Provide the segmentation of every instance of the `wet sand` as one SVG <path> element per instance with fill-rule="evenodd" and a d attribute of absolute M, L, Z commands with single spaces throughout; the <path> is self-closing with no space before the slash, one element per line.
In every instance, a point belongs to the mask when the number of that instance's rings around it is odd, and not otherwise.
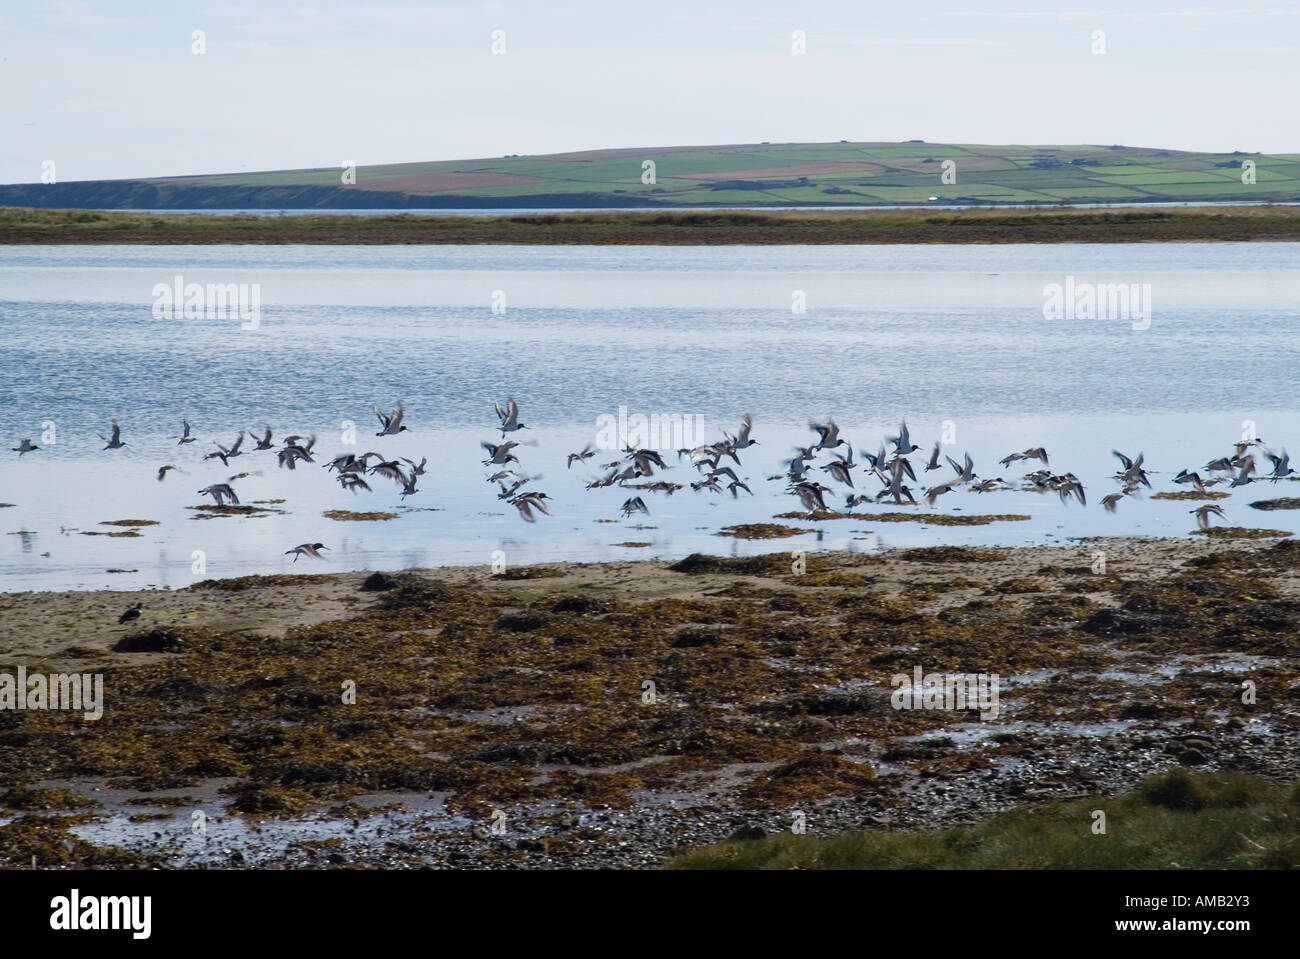
<path fill-rule="evenodd" d="M 487 567 L 213 580 L 180 590 L 0 594 L 5 625 L 0 671 L 103 673 L 103 719 L 53 711 L 0 712 L 0 861 L 8 865 L 88 866 L 593 868 L 655 866 L 687 847 L 724 838 L 742 826 L 787 830 L 797 810 L 813 833 L 962 823 L 1019 804 L 1118 791 L 1171 765 L 1244 770 L 1283 780 L 1300 768 L 1300 544 L 1273 540 L 1111 538 L 1064 547 L 914 549 L 873 554 L 808 553 L 801 573 L 788 549 L 759 558 L 523 566 L 495 577 Z M 969 709 L 894 709 L 892 676 L 922 671 L 999 674 L 999 716 L 985 720 Z M 140 601 L 140 621 L 119 626 L 118 615 Z M 1255 703 L 1243 703 L 1243 680 L 1253 684 Z"/>

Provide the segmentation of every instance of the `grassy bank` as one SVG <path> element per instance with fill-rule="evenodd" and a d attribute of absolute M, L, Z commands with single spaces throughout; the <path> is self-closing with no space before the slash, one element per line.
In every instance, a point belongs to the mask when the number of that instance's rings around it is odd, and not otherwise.
<path fill-rule="evenodd" d="M 1008 243 L 1275 241 L 1300 241 L 1300 206 L 1174 208 L 897 210 L 851 211 L 802 210 L 765 212 L 677 212 L 611 211 L 490 216 L 313 214 L 287 217 L 239 216 L 13 208 L 0 208 L 0 244 L 340 244 L 702 245 Z"/>
<path fill-rule="evenodd" d="M 1243 773 L 1197 774 L 1178 768 L 1144 781 L 1138 788 L 1114 798 L 1095 797 L 1037 807 L 1024 807 L 992 817 L 976 826 L 910 832 L 852 832 L 824 838 L 784 833 L 755 840 L 729 841 L 686 854 L 667 865 L 672 869 L 1293 869 L 1300 865 L 1300 784 L 1283 786 Z M 1106 813 L 1106 833 L 1093 833 L 1096 809 Z"/>

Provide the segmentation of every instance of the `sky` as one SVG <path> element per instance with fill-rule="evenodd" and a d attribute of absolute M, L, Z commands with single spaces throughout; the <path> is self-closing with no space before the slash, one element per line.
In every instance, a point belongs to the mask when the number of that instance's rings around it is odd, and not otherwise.
<path fill-rule="evenodd" d="M 230 2 L 45 0 L 0 6 L 0 183 L 40 182 L 44 161 L 53 160 L 59 181 L 388 163 L 691 144 L 924 140 L 933 142 L 1053 144 L 1092 143 L 1228 152 L 1300 153 L 1300 2 L 1225 0 L 1216 7 L 1129 0 L 1109 6 L 1022 0 L 857 0 L 850 2 L 547 0 L 540 2 Z M 804 38 L 805 54 L 793 53 L 796 31 Z M 195 53 L 194 31 L 202 31 L 204 53 Z"/>

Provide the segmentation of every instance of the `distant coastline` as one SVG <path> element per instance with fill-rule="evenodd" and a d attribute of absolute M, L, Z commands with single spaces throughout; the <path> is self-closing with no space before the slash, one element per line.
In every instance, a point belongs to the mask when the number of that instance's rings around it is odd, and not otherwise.
<path fill-rule="evenodd" d="M 463 215 L 305 213 L 293 216 L 229 215 L 0 207 L 0 244 L 323 245 L 445 244 L 542 245 L 791 245 L 1067 243 L 1300 241 L 1300 207 L 1281 205 L 1195 207 L 1013 208 L 838 210 L 614 210 Z"/>
<path fill-rule="evenodd" d="M 912 142 L 775 143 L 623 148 L 545 155 L 520 155 L 359 166 L 352 163 L 306 169 L 72 181 L 61 180 L 54 166 L 42 170 L 41 181 L 0 185 L 0 206 L 118 210 L 407 210 L 498 210 L 758 208 L 895 208 L 901 206 L 1018 206 L 1023 205 L 1260 202 L 1300 202 L 1300 155 L 1186 151 L 1116 145 L 1003 145 Z"/>

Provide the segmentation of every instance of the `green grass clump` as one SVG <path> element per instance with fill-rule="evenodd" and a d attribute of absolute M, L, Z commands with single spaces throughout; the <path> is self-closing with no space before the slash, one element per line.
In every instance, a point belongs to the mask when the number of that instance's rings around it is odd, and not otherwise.
<path fill-rule="evenodd" d="M 1244 773 L 1194 773 L 1177 768 L 1142 781 L 1136 789 L 1113 798 L 1096 797 L 1011 810 L 974 825 L 927 831 L 853 832 L 825 837 L 781 833 L 758 840 L 724 842 L 684 854 L 667 865 L 674 869 L 1288 869 L 1300 868 L 1300 783 L 1285 787 Z M 1094 810 L 1106 813 L 1106 834 L 1093 834 Z"/>

